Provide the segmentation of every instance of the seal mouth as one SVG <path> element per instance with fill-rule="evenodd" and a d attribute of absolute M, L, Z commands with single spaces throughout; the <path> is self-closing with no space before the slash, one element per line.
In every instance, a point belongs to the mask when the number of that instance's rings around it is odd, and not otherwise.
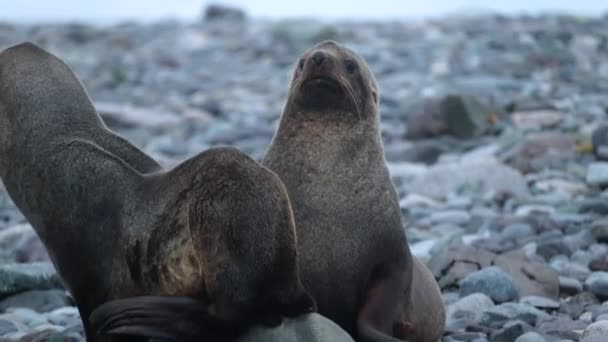
<path fill-rule="evenodd" d="M 304 85 L 308 87 L 312 86 L 313 87 L 318 87 L 322 88 L 335 89 L 340 88 L 339 82 L 336 80 L 330 77 L 323 75 L 316 75 L 311 77 L 304 81 Z"/>

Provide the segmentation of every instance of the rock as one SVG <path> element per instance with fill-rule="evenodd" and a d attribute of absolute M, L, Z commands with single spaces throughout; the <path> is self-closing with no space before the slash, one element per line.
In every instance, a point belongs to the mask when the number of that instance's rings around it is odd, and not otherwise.
<path fill-rule="evenodd" d="M 512 252 L 504 254 L 498 256 L 486 250 L 468 246 L 451 246 L 447 248 L 443 248 L 430 259 L 428 265 L 438 282 L 441 288 L 455 286 L 470 273 L 493 265 L 498 266 L 508 273 L 513 277 L 522 296 L 535 295 L 552 299 L 559 299 L 559 281 L 557 273 L 545 264 L 529 260 L 522 252 Z"/>
<path fill-rule="evenodd" d="M 520 320 L 532 325 L 534 325 L 539 321 L 549 316 L 548 314 L 529 305 L 517 303 L 504 303 L 488 310 L 482 315 L 481 324 L 488 327 L 496 329 L 504 326 L 505 323 L 511 320 Z"/>
<path fill-rule="evenodd" d="M 295 49 L 299 49 L 304 50 L 308 48 L 312 45 L 324 40 L 338 40 L 339 36 L 338 32 L 334 26 L 313 19 L 287 19 L 275 23 L 271 30 L 273 38 L 277 41 L 286 44 Z"/>
<path fill-rule="evenodd" d="M 442 199 L 446 198 L 451 194 L 468 189 L 482 194 L 493 193 L 509 193 L 516 197 L 524 198 L 528 196 L 528 187 L 521 173 L 494 160 L 489 160 L 485 161 L 461 162 L 439 164 L 431 167 L 424 173 L 419 176 L 415 177 L 410 181 L 408 189 L 410 193 L 414 193 L 429 197 L 436 199 Z"/>
<path fill-rule="evenodd" d="M 599 297 L 608 298 L 608 272 L 593 272 L 589 276 L 585 282 L 585 287 L 593 293 Z"/>
<path fill-rule="evenodd" d="M 445 121 L 448 131 L 453 135 L 459 138 L 468 139 L 485 133 L 491 126 L 499 120 L 499 114 L 484 103 L 472 96 L 456 95 L 449 95 L 442 99 L 439 105 L 441 114 Z"/>
<path fill-rule="evenodd" d="M 434 212 L 428 219 L 430 225 L 446 224 L 461 225 L 465 225 L 471 220 L 471 216 L 468 212 L 459 210 L 448 210 L 442 211 Z"/>
<path fill-rule="evenodd" d="M 142 126 L 151 129 L 164 129 L 168 127 L 174 126 L 179 123 L 179 119 L 176 115 L 165 112 L 160 112 L 156 109 L 136 107 L 131 105 L 101 102 L 96 102 L 95 107 L 98 112 L 110 129 L 116 130 L 127 129 Z"/>
<path fill-rule="evenodd" d="M 515 338 L 515 342 L 544 342 L 546 341 L 543 336 L 539 334 L 536 332 L 531 331 L 519 336 L 516 340 Z"/>
<path fill-rule="evenodd" d="M 586 327 L 581 338 L 580 342 L 603 342 L 607 340 L 608 334 L 608 321 L 599 321 L 594 323 L 593 323 Z"/>
<path fill-rule="evenodd" d="M 404 109 L 407 116 L 407 130 L 404 138 L 414 140 L 440 136 L 448 133 L 448 128 L 440 109 L 440 101 L 437 99 L 427 99 L 422 101 L 411 104 L 409 108 Z"/>
<path fill-rule="evenodd" d="M 603 186 L 608 185 L 608 162 L 596 162 L 589 165 L 587 170 L 586 181 L 589 185 L 598 186 Z"/>
<path fill-rule="evenodd" d="M 0 337 L 1 337 L 10 333 L 16 332 L 19 330 L 16 324 L 13 322 L 9 320 L 5 319 L 0 319 Z"/>
<path fill-rule="evenodd" d="M 238 8 L 217 4 L 211 4 L 206 7 L 204 15 L 204 21 L 225 20 L 242 21 L 246 19 L 246 15 L 244 11 Z"/>
<path fill-rule="evenodd" d="M 0 266 L 0 298 L 12 295 L 20 292 L 32 290 L 63 289 L 63 285 L 54 268 L 51 263 L 39 262 L 41 263 L 19 264 L 10 264 Z"/>
<path fill-rule="evenodd" d="M 562 302 L 559 311 L 567 314 L 572 317 L 578 317 L 586 310 L 590 307 L 598 304 L 599 302 L 596 296 L 589 292 L 583 292 L 568 298 Z"/>
<path fill-rule="evenodd" d="M 17 307 L 22 308 L 29 308 L 41 312 L 47 312 L 71 304 L 71 301 L 64 290 L 48 290 L 40 291 L 37 290 L 33 291 L 27 291 L 6 298 L 0 301 L 0 311 L 3 311 L 9 308 L 13 308 Z"/>
<path fill-rule="evenodd" d="M 31 234 L 31 235 L 25 238 L 20 244 L 16 246 L 15 255 L 15 261 L 19 263 L 46 262 L 50 262 L 50 258 L 46 249 L 39 237 L 35 234 Z"/>
<path fill-rule="evenodd" d="M 520 336 L 527 332 L 532 330 L 531 326 L 525 322 L 521 321 L 514 321 L 512 322 L 508 322 L 501 331 L 497 332 L 493 337 L 492 341 L 503 342 L 510 342 L 516 340 Z"/>
<path fill-rule="evenodd" d="M 608 124 L 601 124 L 593 131 L 591 140 L 592 142 L 593 152 L 598 160 L 608 160 Z"/>
<path fill-rule="evenodd" d="M 563 338 L 568 338 L 578 340 L 579 334 L 573 331 L 583 330 L 586 327 L 588 323 L 581 321 L 573 320 L 569 317 L 563 316 L 551 316 L 547 315 L 538 322 L 537 321 L 536 327 L 538 331 L 547 335 L 552 336 L 559 336 Z"/>
<path fill-rule="evenodd" d="M 520 303 L 530 305 L 540 309 L 549 310 L 554 310 L 559 309 L 560 303 L 554 300 L 542 297 L 536 296 L 527 296 L 520 298 Z"/>
<path fill-rule="evenodd" d="M 608 220 L 606 219 L 600 219 L 595 221 L 594 221 L 591 226 L 591 230 L 592 234 L 598 242 L 603 243 L 604 243 L 608 242 Z"/>
<path fill-rule="evenodd" d="M 456 302 L 447 307 L 446 315 L 448 324 L 449 325 L 454 321 L 462 318 L 464 312 L 471 313 L 470 318 L 468 314 L 466 317 L 471 319 L 468 321 L 476 322 L 480 322 L 483 312 L 495 306 L 494 305 L 493 301 L 486 295 L 482 293 L 474 293 L 462 298 Z"/>
<path fill-rule="evenodd" d="M 562 276 L 559 276 L 559 285 L 560 293 L 563 293 L 569 295 L 574 295 L 579 293 L 583 291 L 583 287 L 582 283 L 578 280 L 574 278 Z"/>
<path fill-rule="evenodd" d="M 489 267 L 467 275 L 460 283 L 460 295 L 465 296 L 474 293 L 482 293 L 488 295 L 494 302 L 501 303 L 513 300 L 519 297 L 519 290 L 513 278 L 498 267 Z"/>
<path fill-rule="evenodd" d="M 530 135 L 510 150 L 506 158 L 507 164 L 525 173 L 537 172 L 551 167 L 562 168 L 564 160 L 573 156 L 576 152 L 575 138 L 571 135 L 562 133 L 544 132 Z"/>
<path fill-rule="evenodd" d="M 530 111 L 526 111 L 516 112 L 511 115 L 512 120 L 514 125 L 519 129 L 536 129 L 551 128 L 559 125 L 562 120 L 563 114 L 557 111 L 551 110 L 534 110 Z"/>
<path fill-rule="evenodd" d="M 565 243 L 563 239 L 554 239 L 550 240 L 544 240 L 537 243 L 536 253 L 541 256 L 548 261 L 553 257 L 557 255 L 569 255 L 570 251 L 568 247 Z"/>
<path fill-rule="evenodd" d="M 285 319 L 281 325 L 273 328 L 259 327 L 252 328 L 246 335 L 236 340 L 239 342 L 323 342 L 329 341 L 344 342 L 354 342 L 350 336 L 336 324 L 319 314 L 314 313 L 308 315 L 292 319 Z"/>

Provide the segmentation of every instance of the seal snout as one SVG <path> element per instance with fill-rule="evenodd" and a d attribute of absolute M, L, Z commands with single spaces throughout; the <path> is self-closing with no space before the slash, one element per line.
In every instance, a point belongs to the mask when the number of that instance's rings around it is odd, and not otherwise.
<path fill-rule="evenodd" d="M 315 66 L 320 66 L 326 59 L 326 54 L 321 51 L 316 51 L 312 56 L 312 58 L 311 58 Z"/>

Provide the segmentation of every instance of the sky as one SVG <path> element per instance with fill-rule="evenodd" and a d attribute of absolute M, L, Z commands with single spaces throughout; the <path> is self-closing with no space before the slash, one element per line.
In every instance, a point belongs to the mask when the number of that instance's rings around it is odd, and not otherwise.
<path fill-rule="evenodd" d="M 133 19 L 146 21 L 170 18 L 193 20 L 199 17 L 203 8 L 209 3 L 231 4 L 244 8 L 253 17 L 291 17 L 312 16 L 327 19 L 371 19 L 420 18 L 457 12 L 464 13 L 481 10 L 490 10 L 505 13 L 514 13 L 565 12 L 580 15 L 597 15 L 608 12 L 608 0 L 426 0 L 298 0 L 294 1 L 278 0 L 218 0 L 214 1 L 198 0 L 17 0 L 0 0 L 0 20 L 15 22 L 40 22 L 74 20 L 102 23 Z"/>

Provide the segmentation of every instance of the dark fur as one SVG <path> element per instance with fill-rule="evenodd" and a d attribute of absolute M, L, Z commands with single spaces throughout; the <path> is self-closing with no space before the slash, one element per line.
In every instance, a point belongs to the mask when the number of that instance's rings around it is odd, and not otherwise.
<path fill-rule="evenodd" d="M 76 76 L 62 61 L 32 44 L 26 43 L 4 50 L 0 56 L 0 176 L 11 197 L 39 234 L 66 286 L 72 293 L 83 318 L 88 341 L 107 340 L 96 335 L 87 319 L 94 309 L 107 301 L 134 296 L 183 296 L 192 298 L 138 297 L 108 304 L 100 309 L 92 321 L 105 332 L 182 337 L 193 331 L 174 324 L 180 316 L 176 312 L 205 314 L 193 314 L 199 324 L 193 340 L 205 335 L 205 326 L 244 326 L 256 322 L 277 324 L 283 315 L 293 316 L 314 309 L 313 301 L 303 288 L 298 277 L 295 229 L 287 192 L 277 176 L 250 158 L 232 148 L 211 149 L 184 162 L 172 170 L 166 172 L 151 158 L 106 128 Z"/>
<path fill-rule="evenodd" d="M 320 43 L 304 54 L 295 69 L 291 86 L 278 129 L 262 163 L 278 174 L 289 192 L 297 225 L 300 273 L 304 285 L 311 293 L 317 302 L 319 313 L 335 321 L 359 341 L 398 341 L 397 337 L 413 337 L 410 321 L 406 321 L 415 269 L 402 224 L 397 196 L 385 162 L 379 126 L 378 91 L 374 77 L 363 59 L 352 51 L 334 42 L 327 41 Z"/>

